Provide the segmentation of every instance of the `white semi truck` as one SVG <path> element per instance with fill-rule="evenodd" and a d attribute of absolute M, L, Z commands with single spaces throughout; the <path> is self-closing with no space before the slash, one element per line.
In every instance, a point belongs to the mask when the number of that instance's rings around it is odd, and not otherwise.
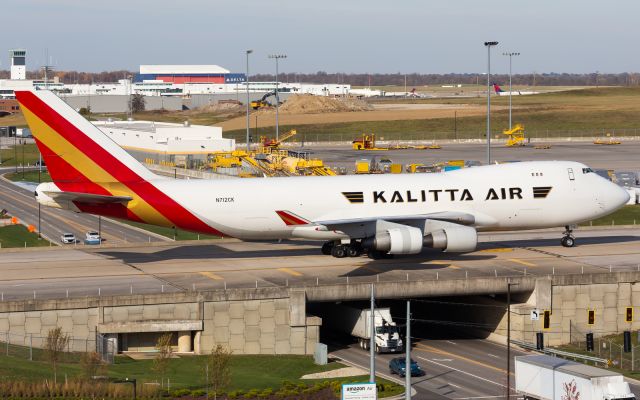
<path fill-rule="evenodd" d="M 559 358 L 543 355 L 515 356 L 515 390 L 526 399 L 551 400 L 636 400 L 635 396 L 621 374 L 587 365 Z"/>
<path fill-rule="evenodd" d="M 371 309 L 361 309 L 340 305 L 332 309 L 332 315 L 330 319 L 324 318 L 323 322 L 335 329 L 338 329 L 357 338 L 360 345 L 363 349 L 369 350 L 371 331 Z M 376 332 L 375 339 L 375 348 L 376 352 L 400 352 L 404 351 L 403 342 L 399 334 L 398 328 L 391 318 L 390 308 L 376 308 L 374 313 L 375 328 Z"/>

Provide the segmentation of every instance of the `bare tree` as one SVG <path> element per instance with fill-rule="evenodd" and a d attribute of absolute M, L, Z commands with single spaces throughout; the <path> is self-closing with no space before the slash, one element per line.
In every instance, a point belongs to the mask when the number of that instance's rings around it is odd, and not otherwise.
<path fill-rule="evenodd" d="M 230 364 L 232 352 L 219 344 L 211 351 L 211 354 L 207 357 L 205 367 L 205 372 L 208 384 L 211 388 L 214 394 L 214 399 L 217 399 L 217 395 L 220 390 L 223 390 L 229 386 L 231 378 L 231 373 Z"/>
<path fill-rule="evenodd" d="M 159 337 L 156 343 L 155 347 L 158 352 L 154 360 L 153 366 L 153 370 L 161 376 L 161 381 L 163 381 L 168 369 L 169 365 L 169 361 L 173 355 L 172 340 L 173 336 L 171 332 L 163 334 Z"/>
<path fill-rule="evenodd" d="M 101 355 L 96 352 L 91 352 L 87 353 L 84 353 L 81 359 L 81 365 L 83 376 L 88 379 L 91 379 L 95 376 L 101 374 L 105 372 L 106 366 L 103 362 Z"/>
<path fill-rule="evenodd" d="M 63 333 L 61 327 L 56 327 L 56 328 L 49 330 L 46 340 L 45 347 L 45 353 L 46 357 L 52 365 L 54 373 L 54 383 L 57 383 L 57 367 L 63 352 L 67 346 L 70 338 L 67 334 Z"/>
<path fill-rule="evenodd" d="M 134 113 L 138 113 L 144 111 L 145 111 L 145 99 L 143 95 L 138 93 L 131 95 L 131 112 Z"/>

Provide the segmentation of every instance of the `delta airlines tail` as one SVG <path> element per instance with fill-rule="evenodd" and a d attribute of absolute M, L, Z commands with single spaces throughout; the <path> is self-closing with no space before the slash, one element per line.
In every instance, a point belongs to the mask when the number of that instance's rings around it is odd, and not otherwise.
<path fill-rule="evenodd" d="M 36 190 L 37 201 L 44 205 L 139 222 L 249 240 L 258 239 L 303 238 L 328 241 L 322 246 L 322 252 L 336 257 L 355 256 L 365 253 L 374 258 L 397 254 L 417 254 L 424 246 L 454 252 L 466 252 L 476 249 L 478 230 L 510 230 L 565 226 L 563 246 L 574 246 L 571 225 L 607 214 L 626 204 L 629 196 L 626 191 L 599 176 L 583 164 L 566 161 L 525 162 L 484 166 L 436 174 L 416 174 L 369 176 L 301 177 L 218 180 L 175 180 L 156 176 L 53 93 L 46 91 L 17 91 L 16 96 L 50 172 L 53 182 L 40 184 Z"/>
<path fill-rule="evenodd" d="M 512 95 L 510 96 L 527 95 L 537 94 L 540 92 L 526 91 L 519 91 L 521 90 L 512 91 L 508 92 L 503 90 L 498 84 L 494 83 L 493 86 L 495 94 L 499 96 L 507 96 Z"/>

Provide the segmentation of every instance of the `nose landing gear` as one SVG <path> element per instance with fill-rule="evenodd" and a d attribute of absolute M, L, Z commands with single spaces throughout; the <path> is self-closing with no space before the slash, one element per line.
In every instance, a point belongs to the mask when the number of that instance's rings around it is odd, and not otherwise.
<path fill-rule="evenodd" d="M 573 230 L 574 226 L 568 226 L 570 225 L 566 226 L 565 225 L 565 229 L 563 238 L 561 239 L 561 243 L 563 247 L 574 247 L 575 245 L 575 238 L 572 233 L 573 233 Z"/>

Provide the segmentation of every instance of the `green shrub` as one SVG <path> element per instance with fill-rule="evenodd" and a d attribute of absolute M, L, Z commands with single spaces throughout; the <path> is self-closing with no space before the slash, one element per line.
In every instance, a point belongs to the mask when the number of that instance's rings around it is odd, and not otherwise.
<path fill-rule="evenodd" d="M 235 399 L 243 395 L 245 393 L 241 390 L 235 390 L 237 391 L 233 391 L 229 392 L 228 397 L 231 399 Z"/>
<path fill-rule="evenodd" d="M 181 397 L 191 395 L 191 391 L 187 389 L 180 389 L 176 390 L 171 393 L 171 397 Z"/>

